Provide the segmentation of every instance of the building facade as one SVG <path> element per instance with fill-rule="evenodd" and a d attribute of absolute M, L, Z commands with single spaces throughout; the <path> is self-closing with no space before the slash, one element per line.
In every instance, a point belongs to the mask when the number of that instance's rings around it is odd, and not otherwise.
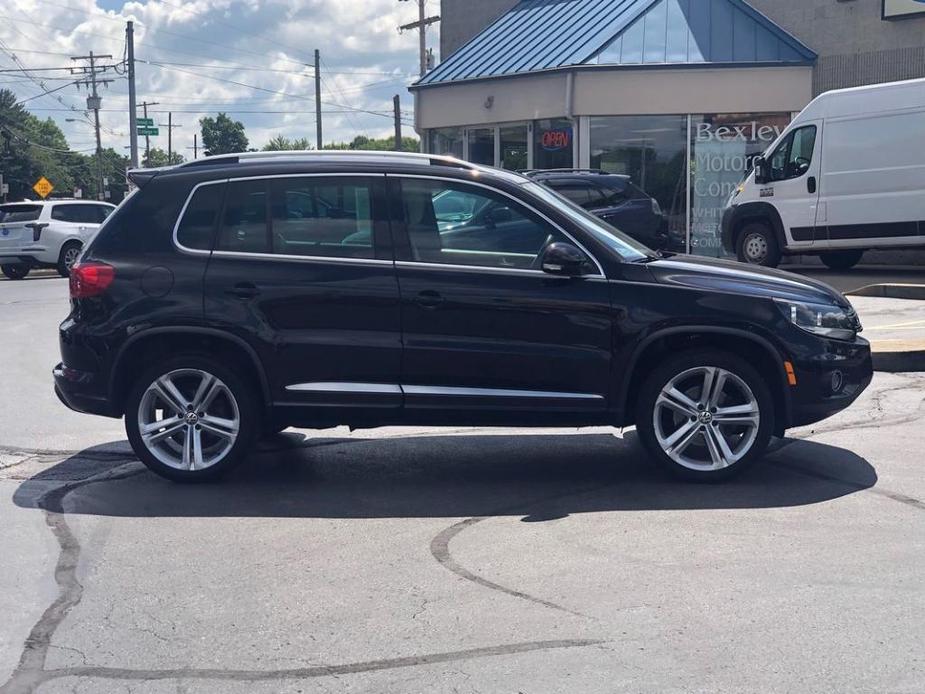
<path fill-rule="evenodd" d="M 658 201 L 666 216 L 674 245 L 704 255 L 722 255 L 718 221 L 722 206 L 753 161 L 815 95 L 827 89 L 925 76 L 925 3 L 921 0 L 570 0 L 442 0 L 441 63 L 414 86 L 417 126 L 427 150 L 512 169 L 582 167 L 625 174 Z"/>

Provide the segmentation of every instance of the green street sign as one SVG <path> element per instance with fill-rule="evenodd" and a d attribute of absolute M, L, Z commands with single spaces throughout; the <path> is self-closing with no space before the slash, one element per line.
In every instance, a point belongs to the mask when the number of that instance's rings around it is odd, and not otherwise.
<path fill-rule="evenodd" d="M 139 128 L 144 127 L 154 127 L 154 118 L 136 118 L 136 124 Z"/>
<path fill-rule="evenodd" d="M 138 135 L 145 136 L 159 136 L 159 129 L 155 127 L 138 127 Z"/>

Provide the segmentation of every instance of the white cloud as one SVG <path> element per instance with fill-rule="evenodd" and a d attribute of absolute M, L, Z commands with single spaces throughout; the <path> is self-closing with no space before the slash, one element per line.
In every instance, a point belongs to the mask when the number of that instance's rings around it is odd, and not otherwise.
<path fill-rule="evenodd" d="M 115 63 L 123 59 L 125 19 L 135 19 L 136 58 L 140 59 L 137 68 L 138 101 L 160 102 L 148 114 L 166 124 L 168 109 L 174 112 L 174 149 L 183 150 L 190 145 L 200 117 L 223 111 L 245 124 L 252 147 L 259 147 L 276 134 L 314 139 L 314 84 L 311 67 L 314 48 L 320 49 L 323 63 L 324 141 L 352 139 L 358 133 L 378 137 L 392 132 L 391 103 L 393 94 L 401 94 L 406 121 L 411 121 L 412 99 L 405 87 L 412 81 L 418 65 L 416 34 L 399 35 L 396 27 L 416 18 L 416 6 L 396 0 L 160 0 L 120 2 L 112 0 L 9 0 L 0 10 L 0 38 L 29 69 L 70 66 L 70 55 L 113 54 Z M 121 150 L 128 144 L 127 81 L 111 72 L 105 76 L 118 80 L 103 91 L 103 144 Z M 70 143 L 92 147 L 93 129 L 82 123 L 66 123 L 64 118 L 76 116 L 48 95 L 27 102 L 26 106 L 40 117 L 52 116 L 66 132 Z M 0 87 L 12 89 L 23 100 L 41 93 L 41 89 L 18 73 L 1 73 Z M 69 86 L 56 93 L 68 105 L 82 108 L 86 93 Z M 67 71 L 44 72 L 48 90 L 66 84 Z M 0 70 L 18 67 L 6 53 L 0 53 Z M 162 128 L 156 145 L 167 148 L 166 128 Z M 347 111 L 345 107 L 383 113 L 379 115 Z M 429 32 L 429 45 L 437 45 L 437 31 Z M 405 133 L 413 132 L 406 122 Z"/>

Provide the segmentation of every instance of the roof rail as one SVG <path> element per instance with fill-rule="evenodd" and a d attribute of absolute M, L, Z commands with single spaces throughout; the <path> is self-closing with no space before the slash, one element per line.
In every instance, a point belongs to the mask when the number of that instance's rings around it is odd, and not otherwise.
<path fill-rule="evenodd" d="M 477 165 L 450 157 L 421 153 L 389 151 L 359 150 L 296 150 L 288 151 L 248 152 L 214 155 L 181 164 L 173 168 L 179 169 L 203 166 L 268 161 L 333 162 L 347 160 L 357 160 L 373 163 L 399 163 L 424 166 L 431 165 L 448 166 L 476 170 Z"/>
<path fill-rule="evenodd" d="M 517 171 L 524 175 L 532 175 L 548 173 L 590 173 L 602 175 L 620 176 L 622 177 L 631 178 L 622 174 L 616 174 L 602 169 L 588 168 L 554 168 L 550 169 L 530 169 Z"/>

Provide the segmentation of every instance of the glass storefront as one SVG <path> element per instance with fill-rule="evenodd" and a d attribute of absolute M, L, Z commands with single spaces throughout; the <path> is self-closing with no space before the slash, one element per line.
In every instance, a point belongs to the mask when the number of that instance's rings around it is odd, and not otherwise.
<path fill-rule="evenodd" d="M 480 128 L 468 130 L 468 160 L 476 164 L 492 166 L 495 164 L 495 133 L 494 128 Z"/>
<path fill-rule="evenodd" d="M 523 170 L 528 168 L 529 127 L 525 124 L 520 125 L 501 126 L 499 130 L 501 151 L 500 156 L 500 163 L 502 168 L 510 170 Z"/>
<path fill-rule="evenodd" d="M 692 204 L 690 226 L 690 250 L 693 254 L 720 257 L 727 255 L 722 247 L 720 226 L 722 210 L 733 191 L 754 166 L 754 159 L 765 150 L 780 134 L 791 120 L 788 113 L 751 115 L 743 114 L 699 115 L 691 117 L 691 160 Z"/>
<path fill-rule="evenodd" d="M 439 129 L 434 129 L 429 131 L 428 152 L 432 154 L 451 156 L 462 159 L 464 155 L 464 130 L 461 128 L 443 128 Z"/>
<path fill-rule="evenodd" d="M 721 245 L 720 225 L 722 210 L 731 193 L 753 166 L 754 158 L 769 147 L 792 119 L 789 113 L 760 114 L 719 114 L 589 117 L 585 156 L 590 155 L 590 167 L 625 176 L 657 202 L 666 221 L 670 250 L 717 257 L 726 255 Z M 459 156 L 467 150 L 469 161 L 513 170 L 571 168 L 576 165 L 576 133 L 579 120 L 547 119 L 537 121 L 467 129 L 453 128 L 430 131 L 431 152 Z"/>
<path fill-rule="evenodd" d="M 667 220 L 671 249 L 682 250 L 686 246 L 688 192 L 687 185 L 687 144 L 688 120 L 686 116 L 650 116 L 590 117 L 590 160 L 591 168 L 628 176 L 633 183 L 656 200 Z"/>
<path fill-rule="evenodd" d="M 572 168 L 574 164 L 574 129 L 572 121 L 565 119 L 547 119 L 536 121 L 534 127 L 534 156 L 533 169 L 543 169 Z"/>

